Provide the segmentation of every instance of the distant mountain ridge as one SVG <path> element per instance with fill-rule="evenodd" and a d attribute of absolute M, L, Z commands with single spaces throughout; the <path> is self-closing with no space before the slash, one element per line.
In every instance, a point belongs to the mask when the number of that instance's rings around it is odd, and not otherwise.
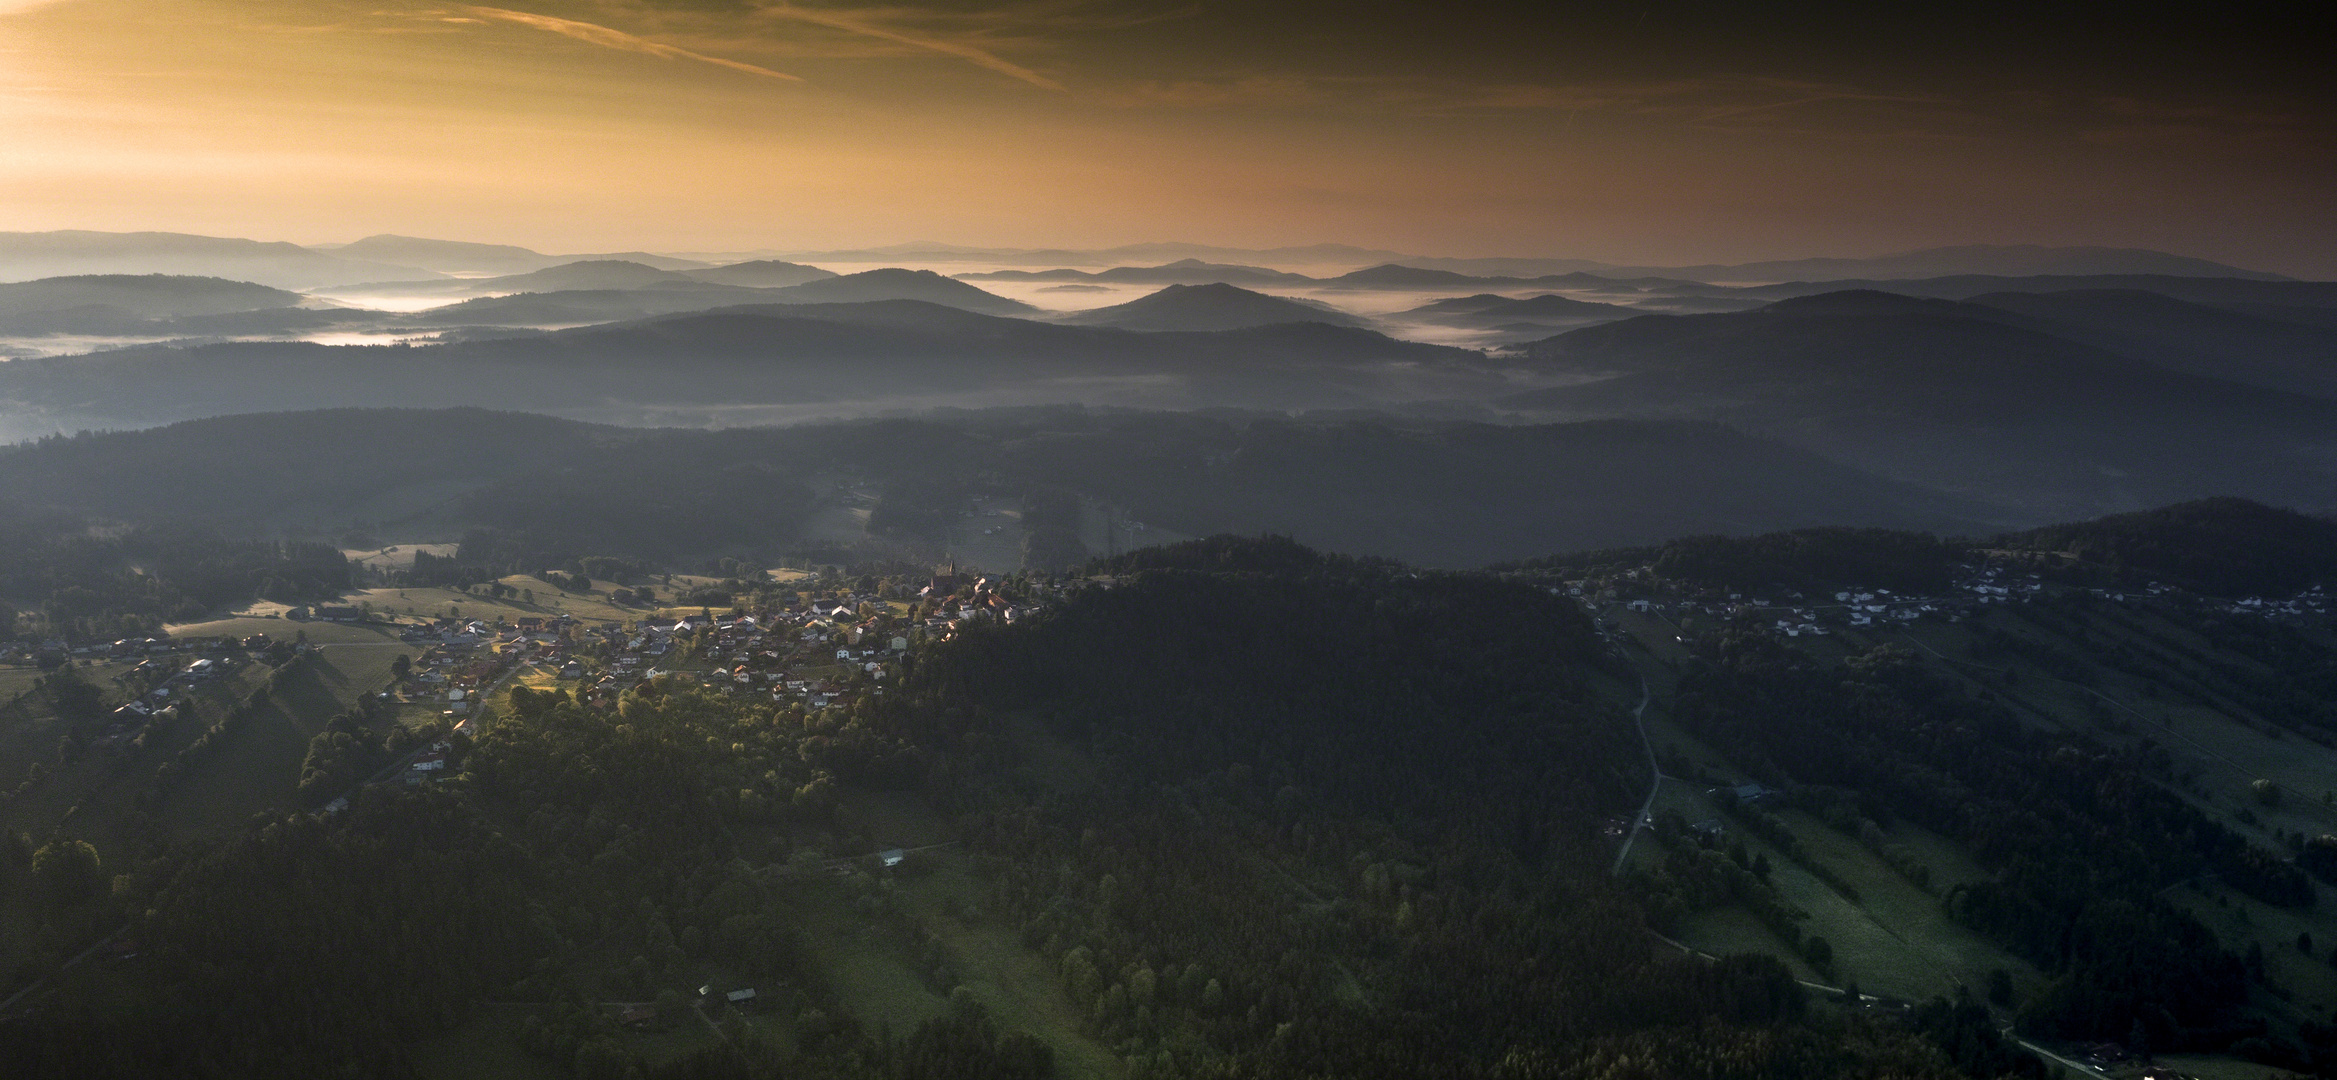
<path fill-rule="evenodd" d="M 2337 400 L 2280 392 L 2162 367 L 2062 335 L 2047 322 L 1979 304 L 1861 290 L 1788 300 L 1747 313 L 1691 316 L 1646 315 L 1560 334 L 1527 347 L 1524 355 L 1547 372 L 1581 381 L 1507 398 L 1533 415 L 1675 416 L 1720 420 L 1885 475 L 1955 491 L 1992 490 L 2015 505 L 2112 512 L 2224 493 L 2307 507 L 2337 507 Z"/>
<path fill-rule="evenodd" d="M 73 275 L 150 274 L 217 277 L 291 289 L 301 289 L 378 280 L 430 279 L 439 276 L 428 270 L 321 253 L 295 244 L 161 232 L 122 233 L 66 230 L 36 233 L 20 232 L 0 233 L 0 280 L 21 281 Z"/>
<path fill-rule="evenodd" d="M 1943 531 L 1970 525 L 1967 505 L 1707 423 L 1630 421 L 1530 426 L 1356 418 L 1305 419 L 1061 408 L 962 411 L 923 417 L 728 430 L 624 429 L 472 408 L 433 410 L 367 408 L 241 415 L 0 449 L 0 503 L 134 522 L 193 520 L 246 531 L 269 521 L 342 523 L 361 515 L 398 530 L 506 529 L 599 554 L 662 555 L 697 544 L 800 542 L 738 514 L 740 492 L 798 484 L 818 472 L 959 491 L 974 478 L 1009 488 L 1048 485 L 1111 500 L 1146 521 L 1193 534 L 1274 532 L 1346 551 L 1456 568 L 1541 553 L 1547 545 L 1597 547 L 1653 542 L 1684 533 L 1760 531 L 1839 521 Z M 606 514 L 604 505 L 660 508 L 658 515 Z M 381 455 L 386 444 L 412 444 L 411 455 Z M 673 520 L 703 522 L 701 529 L 672 529 Z"/>
<path fill-rule="evenodd" d="M 827 277 L 771 291 L 772 298 L 786 303 L 852 303 L 888 300 L 915 300 L 994 315 L 1029 315 L 1040 310 L 1030 305 L 1003 297 L 928 270 L 887 268 L 846 275 Z"/>
<path fill-rule="evenodd" d="M 260 409 L 477 404 L 600 415 L 615 402 L 710 409 L 977 393 L 1044 401 L 1160 401 L 1197 405 L 1352 406 L 1430 396 L 1479 395 L 1503 383 L 1476 352 L 1397 340 L 1365 330 L 1308 322 L 1209 332 L 1138 332 L 992 316 L 916 299 L 821 304 L 799 295 L 794 303 L 762 303 L 544 333 L 505 335 L 426 346 L 327 346 L 290 342 L 222 343 L 183 349 L 157 346 L 0 363 L 0 399 L 23 409 L 61 409 L 94 414 L 112 425 L 150 423 Z M 558 293 L 506 302 L 557 301 Z"/>
<path fill-rule="evenodd" d="M 1370 326 L 1368 321 L 1316 302 L 1270 296 L 1222 283 L 1194 285 L 1171 284 L 1156 292 L 1126 303 L 1071 313 L 1056 320 L 1070 325 L 1105 326 L 1148 331 L 1178 330 L 1217 331 L 1289 323 L 1311 322 L 1350 327 Z"/>
<path fill-rule="evenodd" d="M 0 319 L 29 314 L 101 307 L 130 317 L 145 318 L 215 314 L 297 306 L 305 300 L 300 294 L 256 284 L 206 277 L 152 274 L 146 275 L 80 275 L 0 284 Z"/>
<path fill-rule="evenodd" d="M 905 244 L 876 248 L 778 253 L 781 257 L 817 262 L 986 262 L 1003 265 L 1069 267 L 1111 266 L 1129 259 L 1158 258 L 1218 263 L 1370 266 L 1391 264 L 1476 277 L 1534 278 L 1583 272 L 1609 277 L 1668 277 L 1732 283 L 1864 278 L 1888 280 L 1970 274 L 2006 276 L 2139 274 L 2286 280 L 2283 276 L 2198 258 L 2145 249 L 2100 246 L 1954 245 L 1868 257 L 1825 257 L 1683 265 L 1627 264 L 1576 258 L 1522 257 L 1438 257 L 1336 244 L 1260 249 L 1157 242 L 1093 250 L 989 248 L 934 244 Z"/>

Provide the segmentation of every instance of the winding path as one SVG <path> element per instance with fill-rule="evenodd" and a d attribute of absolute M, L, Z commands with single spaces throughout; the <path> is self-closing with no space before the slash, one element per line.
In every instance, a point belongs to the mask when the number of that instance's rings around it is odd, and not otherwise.
<path fill-rule="evenodd" d="M 1650 790 L 1634 818 L 1610 873 L 1619 873 L 1627 860 L 1637 835 L 1649 823 L 1652 804 L 1658 794 L 1663 777 L 1644 725 L 1644 713 L 1651 700 L 1651 690 L 1644 673 L 1640 674 L 1642 697 L 1632 712 L 1635 727 L 1643 745 L 1651 775 Z"/>

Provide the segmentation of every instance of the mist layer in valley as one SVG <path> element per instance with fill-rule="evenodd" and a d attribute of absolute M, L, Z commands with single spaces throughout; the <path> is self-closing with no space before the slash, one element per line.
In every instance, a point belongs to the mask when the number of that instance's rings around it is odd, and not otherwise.
<path fill-rule="evenodd" d="M 1212 413 L 1250 426 L 1276 417 L 1553 431 L 1615 421 L 1702 425 L 1800 462 L 1778 468 L 1798 491 L 1832 468 L 1843 490 L 1895 492 L 1881 501 L 1938 526 L 2017 527 L 2228 493 L 2317 511 L 2337 506 L 2337 284 L 2293 281 L 2156 253 L 2089 249 L 1948 249 L 1880 259 L 1690 268 L 1616 268 L 1560 260 L 1452 261 L 1342 248 L 1275 253 L 1172 248 L 1080 253 L 942 251 L 549 256 L 520 249 L 390 237 L 324 250 L 137 233 L 0 237 L 0 276 L 82 268 L 0 286 L 0 438 L 141 427 L 236 414 L 324 409 L 491 407 L 626 427 L 719 429 L 889 417 L 949 421 L 953 410 L 1049 406 Z M 1561 472 L 1600 468 L 1638 484 L 1708 492 L 1725 469 L 1591 442 Z M 1734 533 L 1802 520 L 1865 520 L 1847 503 L 1814 518 L 1732 511 L 1711 500 L 1695 527 Z M 1596 516 L 1599 505 L 1515 486 L 1435 513 L 1548 505 Z M 1371 485 L 1404 468 L 1358 442 L 1322 461 L 1328 473 Z M 1515 554 L 1502 545 L 1383 541 L 1387 553 L 1443 563 Z M 1216 523 L 1305 533 L 1311 519 L 1259 513 Z M 1836 280 L 1759 280 L 1797 270 L 1853 275 Z M 1294 488 L 1270 502 L 1297 507 L 1319 492 Z M 1308 535 L 1334 548 L 1375 534 Z M 1453 463 L 1441 483 L 1466 485 L 1472 472 Z M 1074 485 L 1102 497 L 1102 478 Z"/>

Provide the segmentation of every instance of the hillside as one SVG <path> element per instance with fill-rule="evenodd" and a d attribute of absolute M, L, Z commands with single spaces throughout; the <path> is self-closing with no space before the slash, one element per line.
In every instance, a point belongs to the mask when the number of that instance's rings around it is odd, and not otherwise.
<path fill-rule="evenodd" d="M 682 272 L 685 276 L 695 280 L 725 285 L 758 288 L 781 288 L 836 277 L 835 273 L 815 267 L 774 260 L 759 260 Z"/>
<path fill-rule="evenodd" d="M 1411 319 L 1451 326 L 1486 329 L 1531 325 L 1554 327 L 1579 326 L 1631 317 L 1642 313 L 1623 305 L 1579 300 L 1553 293 L 1516 299 L 1489 293 L 1437 300 L 1391 317 L 1397 319 Z"/>
<path fill-rule="evenodd" d="M 1038 309 L 930 271 L 886 268 L 839 276 L 833 276 L 772 291 L 772 300 L 785 303 L 858 303 L 898 300 L 913 300 L 992 315 L 1008 316 L 1034 314 Z"/>
<path fill-rule="evenodd" d="M 386 280 L 427 279 L 436 275 L 416 268 L 318 252 L 294 244 L 156 232 L 121 233 L 65 230 L 58 231 L 0 233 L 0 281 L 23 281 L 60 276 L 156 274 L 213 277 L 293 289 Z"/>
<path fill-rule="evenodd" d="M 525 292 L 597 289 L 622 289 L 652 286 L 673 280 L 676 275 L 638 262 L 611 259 L 572 261 L 534 271 L 471 282 L 466 287 L 478 290 Z"/>
<path fill-rule="evenodd" d="M 1967 274 L 2010 276 L 2039 275 L 2141 274 L 2271 280 L 2279 277 L 2203 259 L 2153 250 L 2084 246 L 2006 245 L 1960 245 L 1871 257 L 1789 259 L 1729 264 L 1632 265 L 1563 258 L 1445 258 L 1405 255 L 1396 260 L 1408 266 L 1481 276 L 1530 278 L 1582 272 L 1608 278 L 1681 278 L 1707 282 L 1744 282 L 1834 279 L 1880 281 Z"/>
<path fill-rule="evenodd" d="M 1367 326 L 1367 321 L 1321 304 L 1266 295 L 1228 284 L 1174 285 L 1127 303 L 1080 311 L 1057 319 L 1070 325 L 1103 326 L 1142 331 L 1211 331 L 1240 329 L 1284 323 L 1311 322 L 1350 327 Z"/>
<path fill-rule="evenodd" d="M 595 325 L 744 304 L 768 302 L 764 290 L 669 278 L 639 288 L 578 288 L 474 298 L 410 314 L 378 316 L 376 323 L 399 327 L 538 327 Z"/>
<path fill-rule="evenodd" d="M 1842 279 L 1797 281 L 1727 290 L 1724 295 L 1773 300 L 1856 290 L 1878 290 L 1901 295 L 1960 300 L 1995 293 L 2053 293 L 2100 290 L 2149 292 L 2197 304 L 2244 309 L 2256 305 L 2318 309 L 2337 308 L 2337 282 L 2250 279 L 2233 277 L 2191 277 L 2156 274 L 2013 275 L 1964 274 L 1913 279 Z M 1719 287 L 1703 286 L 1707 292 Z"/>
<path fill-rule="evenodd" d="M 424 268 L 441 273 L 509 275 L 534 271 L 558 264 L 564 260 L 519 246 L 422 238 L 379 233 L 344 245 L 323 249 L 341 257 Z"/>
<path fill-rule="evenodd" d="M 1969 302 L 2028 317 L 2036 328 L 2174 370 L 2322 397 L 2337 397 L 2337 322 L 2320 323 L 2190 302 L 2143 290 L 2075 290 L 2064 292 L 1979 294 Z"/>
<path fill-rule="evenodd" d="M 0 318 L 84 308 L 103 308 L 133 317 L 147 318 L 228 313 L 295 306 L 303 300 L 300 294 L 259 285 L 216 278 L 155 275 L 95 275 L 51 278 L 25 282 L 0 284 Z"/>
<path fill-rule="evenodd" d="M 1246 286 L 1315 284 L 1317 279 L 1304 275 L 1254 266 L 1214 263 L 1189 258 L 1151 267 L 1120 266 L 1094 272 L 1072 269 L 1061 269 L 1036 271 L 1014 270 L 963 273 L 953 276 L 968 281 L 1023 281 L 1144 285 L 1187 285 L 1224 284 Z"/>
<path fill-rule="evenodd" d="M 2071 559 L 2070 574 L 2131 589 L 2159 583 L 2221 596 L 2289 596 L 2316 587 L 2337 587 L 2337 519 L 2310 516 L 2233 498 L 2217 498 L 2011 534 L 1995 542 L 2003 548 L 2051 553 Z"/>
<path fill-rule="evenodd" d="M 1336 550 L 1456 567 L 1524 557 L 1559 547 L 1608 547 L 1700 532 L 1748 533 L 1834 522 L 1970 532 L 1971 507 L 1710 425 L 1630 422 L 1525 427 L 1373 421 L 1230 420 L 1161 413 L 1013 410 L 920 419 L 718 431 L 617 429 L 503 412 L 364 409 L 222 417 L 143 431 L 49 440 L 0 451 L 0 504 L 127 522 L 195 522 L 224 529 L 338 529 L 359 518 L 404 539 L 455 539 L 471 528 L 496 528 L 576 554 L 672 559 L 719 550 L 783 553 L 812 543 L 804 515 L 844 477 L 879 490 L 928 491 L 954 529 L 952 508 L 978 492 L 1013 499 L 1032 489 L 1067 489 L 1123 508 L 1130 517 L 1186 535 L 1279 533 Z M 677 519 L 700 523 L 685 532 L 666 527 Z"/>
<path fill-rule="evenodd" d="M 673 406 L 798 405 L 834 401 L 898 401 L 941 392 L 983 392 L 1006 400 L 1303 407 L 1478 393 L 1501 382 L 1472 351 L 1398 341 L 1361 329 L 1305 324 L 1215 332 L 1140 333 L 993 317 L 914 300 L 821 304 L 794 290 L 770 290 L 803 301 L 683 314 L 499 340 L 465 340 L 431 346 L 328 346 L 283 342 L 230 343 L 183 349 L 156 347 L 16 361 L 0 367 L 0 397 L 23 409 L 52 409 L 105 418 L 81 427 L 157 422 L 246 411 L 377 405 L 443 406 L 477 404 L 635 419 L 646 409 Z M 546 301 L 519 297 L 486 307 L 532 307 Z M 852 282 L 843 291 L 882 290 L 882 283 Z M 644 381 L 648 371 L 690 377 Z"/>
<path fill-rule="evenodd" d="M 2162 368 L 2009 321 L 1998 309 L 1854 290 L 1792 300 L 1745 314 L 1641 317 L 1565 333 L 1527 348 L 1548 369 L 1590 381 L 1511 397 L 1508 403 L 1539 415 L 1697 416 L 1717 419 L 1886 475 L 2014 507 L 2020 517 L 2068 517 L 2229 493 L 2308 508 L 2328 506 L 2337 481 L 2325 455 L 2337 446 L 2337 404 Z"/>

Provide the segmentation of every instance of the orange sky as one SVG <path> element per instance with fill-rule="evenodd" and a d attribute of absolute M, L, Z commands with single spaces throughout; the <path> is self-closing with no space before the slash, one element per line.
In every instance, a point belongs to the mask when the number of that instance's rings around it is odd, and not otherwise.
<path fill-rule="evenodd" d="M 1442 255 L 1549 255 L 1660 263 L 1867 254 L 1967 241 L 2146 245 L 2299 275 L 2337 277 L 2337 161 L 2325 78 L 2301 28 L 2255 23 L 2170 23 L 2130 35 L 1972 10 L 1880 23 L 1873 4 L 1734 14 L 1709 4 L 1483 5 L 1456 19 L 1448 6 L 1400 3 L 783 3 L 770 0 L 505 0 L 496 6 L 379 0 L 0 0 L 0 230 L 155 229 L 326 243 L 382 232 L 513 243 L 550 251 L 803 249 L 920 240 L 1019 246 L 1101 246 L 1158 239 L 1255 246 L 1337 241 Z"/>

